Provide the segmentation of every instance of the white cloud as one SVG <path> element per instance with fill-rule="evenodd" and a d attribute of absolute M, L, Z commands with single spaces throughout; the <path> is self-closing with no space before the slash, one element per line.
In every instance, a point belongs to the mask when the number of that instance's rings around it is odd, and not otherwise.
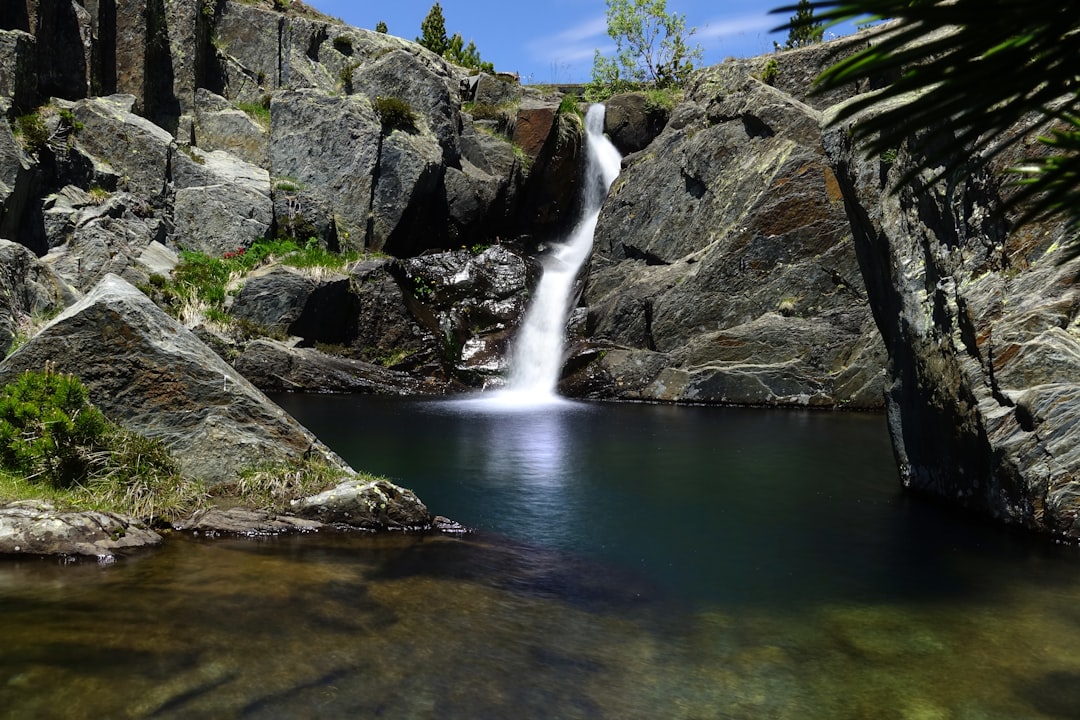
<path fill-rule="evenodd" d="M 526 48 L 532 58 L 541 62 L 564 64 L 572 64 L 586 60 L 591 61 L 597 48 L 602 52 L 611 53 L 613 49 L 606 33 L 607 25 L 605 16 L 599 16 L 580 23 L 554 34 L 535 39 L 526 44 Z"/>

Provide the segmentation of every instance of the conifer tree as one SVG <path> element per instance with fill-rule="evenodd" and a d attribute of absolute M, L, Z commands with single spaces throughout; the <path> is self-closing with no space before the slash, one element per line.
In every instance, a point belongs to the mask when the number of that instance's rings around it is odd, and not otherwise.
<path fill-rule="evenodd" d="M 445 21 L 440 2 L 435 2 L 421 25 L 421 36 L 416 38 L 416 42 L 435 53 L 441 56 L 449 49 L 449 40 L 446 32 Z"/>
<path fill-rule="evenodd" d="M 789 34 L 784 47 L 788 49 L 805 47 L 823 40 L 824 28 L 821 22 L 815 19 L 813 7 L 810 0 L 801 0 L 796 7 L 796 14 L 790 18 Z"/>

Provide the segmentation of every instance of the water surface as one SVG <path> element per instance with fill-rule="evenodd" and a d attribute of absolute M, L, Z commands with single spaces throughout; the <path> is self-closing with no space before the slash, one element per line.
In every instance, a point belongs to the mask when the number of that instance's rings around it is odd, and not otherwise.
<path fill-rule="evenodd" d="M 415 489 L 433 510 L 479 529 L 468 538 L 324 534 L 250 540 L 172 537 L 166 547 L 103 567 L 34 560 L 0 563 L 0 718 L 765 718 L 1042 719 L 1080 716 L 1080 592 L 1076 552 L 966 521 L 899 494 L 882 416 L 568 403 L 523 412 L 457 403 L 297 395 L 280 401 L 355 466 L 379 472 Z"/>

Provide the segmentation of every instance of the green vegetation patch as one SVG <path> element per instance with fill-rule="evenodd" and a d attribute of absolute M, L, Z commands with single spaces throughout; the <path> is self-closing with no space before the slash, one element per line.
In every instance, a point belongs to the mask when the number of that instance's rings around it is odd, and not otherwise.
<path fill-rule="evenodd" d="M 414 133 L 417 129 L 417 115 L 410 105 L 400 98 L 379 96 L 373 100 L 373 107 L 385 131 L 400 130 Z"/>
<path fill-rule="evenodd" d="M 87 387 L 74 375 L 58 373 L 47 367 L 44 372 L 28 371 L 0 389 L 0 499 L 44 498 L 62 507 L 113 511 L 147 520 L 178 517 L 195 510 L 206 497 L 201 484 L 182 481 L 176 463 L 163 443 L 130 431 L 110 421 L 90 402 Z"/>
<path fill-rule="evenodd" d="M 216 486 L 213 490 L 213 496 L 226 498 L 239 504 L 273 513 L 283 513 L 288 511 L 292 501 L 322 492 L 354 477 L 342 469 L 334 467 L 321 458 L 310 457 L 292 460 L 287 462 L 267 464 L 243 471 L 236 481 Z M 381 479 L 374 476 L 360 475 L 360 479 L 369 480 Z"/>

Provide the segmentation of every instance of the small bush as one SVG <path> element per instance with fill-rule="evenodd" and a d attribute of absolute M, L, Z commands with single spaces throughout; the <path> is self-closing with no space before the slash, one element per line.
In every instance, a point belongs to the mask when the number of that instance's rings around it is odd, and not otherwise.
<path fill-rule="evenodd" d="M 773 85 L 777 79 L 778 73 L 778 64 L 776 58 L 770 58 L 761 72 L 760 78 L 762 82 L 769 85 Z"/>
<path fill-rule="evenodd" d="M 20 116 L 16 120 L 15 132 L 29 152 L 35 152 L 45 147 L 49 140 L 50 135 L 45 122 L 40 113 L 36 112 Z"/>
<path fill-rule="evenodd" d="M 271 123 L 270 102 L 269 95 L 257 103 L 237 103 L 236 107 L 247 114 L 264 128 L 269 128 Z"/>
<path fill-rule="evenodd" d="M 87 389 L 75 376 L 47 371 L 43 373 L 26 372 L 0 390 L 0 460 L 5 468 L 55 488 L 67 488 L 86 479 L 90 472 L 93 456 L 104 447 L 108 423 L 100 411 L 89 403 Z"/>
<path fill-rule="evenodd" d="M 346 36 L 336 36 L 332 42 L 333 46 L 340 54 L 350 57 L 354 54 L 354 50 L 352 40 Z"/>
<path fill-rule="evenodd" d="M 397 130 L 409 132 L 416 131 L 417 116 L 409 104 L 400 98 L 379 96 L 374 99 L 373 106 L 375 111 L 379 118 L 385 131 Z"/>

